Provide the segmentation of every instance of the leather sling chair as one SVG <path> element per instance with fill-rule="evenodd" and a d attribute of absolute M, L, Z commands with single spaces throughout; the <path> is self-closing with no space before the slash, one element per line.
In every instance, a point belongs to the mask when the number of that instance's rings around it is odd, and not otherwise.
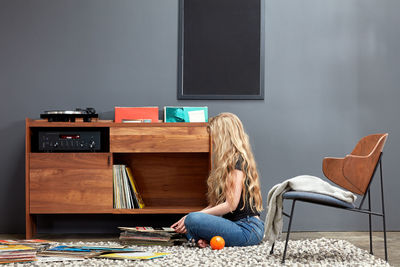
<path fill-rule="evenodd" d="M 357 144 L 351 153 L 343 158 L 333 158 L 329 157 L 323 159 L 323 174 L 330 180 L 341 187 L 363 197 L 358 206 L 326 195 L 310 192 L 288 191 L 283 194 L 283 199 L 292 199 L 292 205 L 290 215 L 284 212 L 282 214 L 289 218 L 289 222 L 284 250 L 282 260 L 284 264 L 289 239 L 291 226 L 294 213 L 294 209 L 296 201 L 300 201 L 342 209 L 362 213 L 368 214 L 369 222 L 370 254 L 373 254 L 372 243 L 372 230 L 371 221 L 373 215 L 382 217 L 383 221 L 384 244 L 385 260 L 388 261 L 387 251 L 386 228 L 385 218 L 384 199 L 382 163 L 382 150 L 389 134 L 374 134 L 363 137 Z M 370 185 L 376 171 L 379 164 L 381 196 L 381 212 L 375 212 L 371 211 L 371 200 Z M 366 196 L 368 196 L 368 208 L 362 208 Z M 273 243 L 269 254 L 273 254 L 274 247 L 275 243 Z"/>

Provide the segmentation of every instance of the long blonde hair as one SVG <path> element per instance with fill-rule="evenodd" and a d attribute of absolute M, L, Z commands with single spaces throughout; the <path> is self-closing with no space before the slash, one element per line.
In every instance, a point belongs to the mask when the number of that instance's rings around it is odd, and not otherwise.
<path fill-rule="evenodd" d="M 209 120 L 208 128 L 212 139 L 212 166 L 210 174 L 207 181 L 208 189 L 207 197 L 210 205 L 215 206 L 233 198 L 233 190 L 227 190 L 233 188 L 233 182 L 229 173 L 235 169 L 237 162 L 241 160 L 241 169 L 245 174 L 246 178 L 243 183 L 242 195 L 244 206 L 248 197 L 251 210 L 260 212 L 262 209 L 262 200 L 259 182 L 259 177 L 254 157 L 250 145 L 248 136 L 244 130 L 243 124 L 237 116 L 231 113 L 222 113 Z"/>

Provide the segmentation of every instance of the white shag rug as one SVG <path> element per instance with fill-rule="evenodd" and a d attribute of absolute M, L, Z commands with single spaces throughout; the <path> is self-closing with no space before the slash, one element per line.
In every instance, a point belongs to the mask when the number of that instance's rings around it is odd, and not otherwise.
<path fill-rule="evenodd" d="M 22 263 L 9 264 L 6 266 L 119 266 L 211 266 L 215 267 L 224 266 L 318 266 L 391 266 L 385 261 L 370 254 L 365 250 L 358 248 L 347 241 L 322 238 L 321 239 L 307 240 L 289 241 L 285 264 L 281 265 L 281 261 L 284 245 L 284 241 L 277 241 L 275 245 L 274 254 L 269 255 L 270 247 L 269 242 L 264 242 L 257 246 L 241 247 L 226 247 L 221 250 L 212 250 L 210 247 L 202 249 L 196 247 L 178 246 L 171 247 L 157 246 L 149 246 L 145 247 L 129 246 L 133 248 L 139 248 L 144 251 L 161 252 L 171 253 L 163 258 L 158 258 L 150 260 L 131 261 L 127 260 L 91 259 L 86 259 L 82 261 L 73 261 L 42 263 L 35 262 L 22 264 Z M 104 245 L 115 246 L 120 244 L 116 242 L 75 242 L 73 243 L 59 243 L 55 245 Z"/>

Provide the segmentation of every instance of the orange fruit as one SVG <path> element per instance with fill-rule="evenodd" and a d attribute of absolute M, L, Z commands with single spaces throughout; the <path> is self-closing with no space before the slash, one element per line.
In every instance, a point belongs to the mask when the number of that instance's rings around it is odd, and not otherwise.
<path fill-rule="evenodd" d="M 210 245 L 213 250 L 219 250 L 223 248 L 224 248 L 225 244 L 225 240 L 220 236 L 214 236 L 210 241 Z"/>

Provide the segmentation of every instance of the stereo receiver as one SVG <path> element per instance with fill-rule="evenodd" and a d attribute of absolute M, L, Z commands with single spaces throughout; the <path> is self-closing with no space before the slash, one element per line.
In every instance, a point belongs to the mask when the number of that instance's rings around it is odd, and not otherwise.
<path fill-rule="evenodd" d="M 105 129 L 101 128 L 79 129 L 74 128 L 70 129 L 66 128 L 47 128 L 43 129 L 38 129 L 34 133 L 32 141 L 32 152 L 108 152 L 107 142 L 108 138 Z"/>

